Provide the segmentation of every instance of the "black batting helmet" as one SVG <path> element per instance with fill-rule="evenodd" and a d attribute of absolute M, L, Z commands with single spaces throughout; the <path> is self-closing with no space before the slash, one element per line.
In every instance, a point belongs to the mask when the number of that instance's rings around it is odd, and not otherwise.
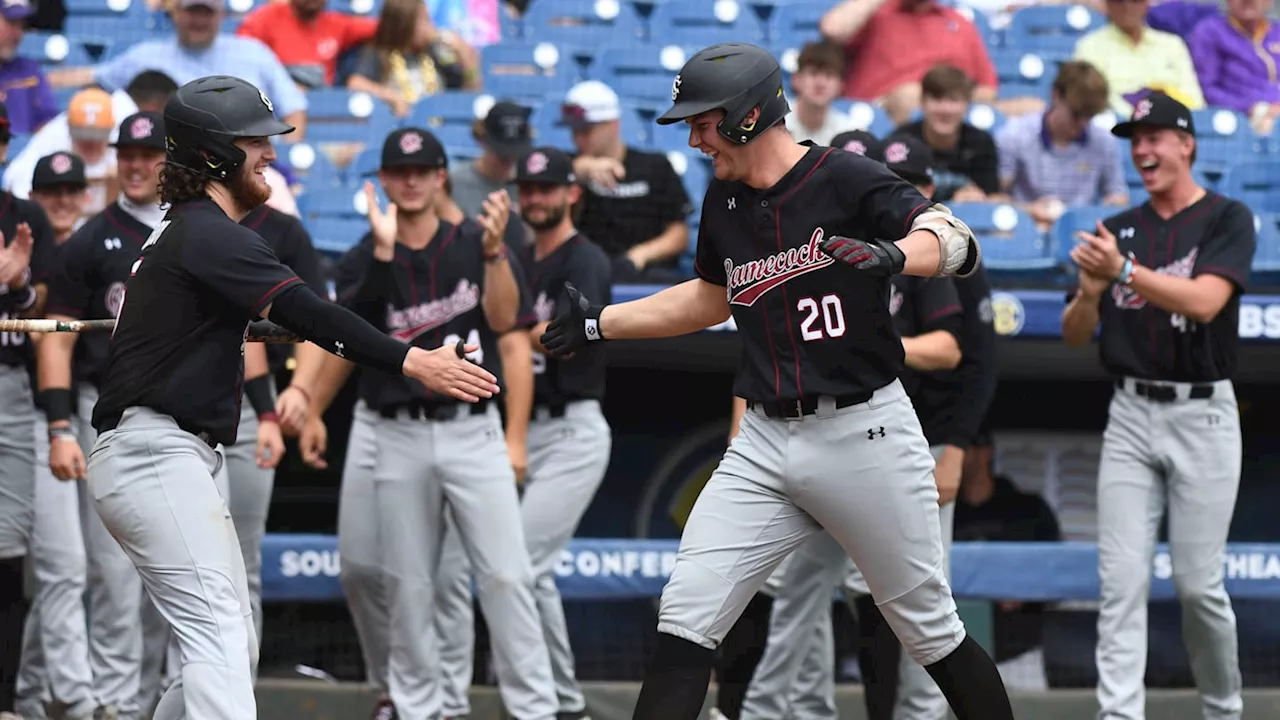
<path fill-rule="evenodd" d="M 722 109 L 726 114 L 716 128 L 723 137 L 738 144 L 746 144 L 766 130 L 783 121 L 790 110 L 783 92 L 781 68 L 772 54 L 762 48 L 746 43 L 723 43 L 704 48 L 687 61 L 672 83 L 672 107 L 657 119 L 658 124 L 672 124 L 713 109 Z M 745 120 L 751 110 L 758 107 L 761 115 L 753 124 Z"/>
<path fill-rule="evenodd" d="M 245 159 L 245 153 L 233 144 L 236 138 L 273 136 L 292 132 L 295 128 L 277 119 L 271 102 L 262 91 L 247 81 L 232 76 L 218 75 L 200 78 L 183 85 L 166 103 L 163 115 L 166 138 L 165 148 L 166 162 L 200 173 L 212 179 L 224 180 L 238 171 Z"/>

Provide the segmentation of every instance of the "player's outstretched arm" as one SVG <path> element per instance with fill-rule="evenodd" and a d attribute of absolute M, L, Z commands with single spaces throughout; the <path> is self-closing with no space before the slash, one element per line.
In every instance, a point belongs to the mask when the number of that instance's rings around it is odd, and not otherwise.
<path fill-rule="evenodd" d="M 262 310 L 261 314 L 335 355 L 386 373 L 405 375 L 418 380 L 431 390 L 468 402 L 491 397 L 500 391 L 495 377 L 481 367 L 466 360 L 463 354 L 480 348 L 465 345 L 461 354 L 451 345 L 430 351 L 412 347 L 382 333 L 351 311 L 322 299 L 309 289 L 299 284 L 284 291 Z"/>
<path fill-rule="evenodd" d="M 567 284 L 571 301 L 569 309 L 553 321 L 539 340 L 551 355 L 563 356 L 592 341 L 673 337 L 692 333 L 726 321 L 731 316 L 725 288 L 700 279 L 693 279 L 665 289 L 647 297 L 624 303 L 608 305 L 595 305 Z"/>
<path fill-rule="evenodd" d="M 946 330 L 934 330 L 914 336 L 902 338 L 906 365 L 915 370 L 925 372 L 952 370 L 958 366 L 962 358 L 962 353 L 956 335 Z"/>

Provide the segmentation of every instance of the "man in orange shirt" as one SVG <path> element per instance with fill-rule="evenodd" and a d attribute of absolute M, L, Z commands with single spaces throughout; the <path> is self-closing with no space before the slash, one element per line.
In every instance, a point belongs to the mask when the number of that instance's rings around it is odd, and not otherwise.
<path fill-rule="evenodd" d="M 296 82 L 307 88 L 331 87 L 334 83 L 338 58 L 342 53 L 371 39 L 376 29 L 377 18 L 363 18 L 325 9 L 326 0 L 288 0 L 288 2 L 274 2 L 263 5 L 247 15 L 237 31 L 238 35 L 257 39 L 272 50 Z"/>
<path fill-rule="evenodd" d="M 998 79 L 983 38 L 975 26 L 961 14 L 932 0 L 842 0 L 821 19 L 820 30 L 829 40 L 847 46 L 844 97 L 879 102 L 897 125 L 903 124 L 920 105 L 922 78 L 927 71 L 939 64 L 953 65 L 963 71 L 975 85 L 972 99 L 975 103 L 995 101 Z"/>

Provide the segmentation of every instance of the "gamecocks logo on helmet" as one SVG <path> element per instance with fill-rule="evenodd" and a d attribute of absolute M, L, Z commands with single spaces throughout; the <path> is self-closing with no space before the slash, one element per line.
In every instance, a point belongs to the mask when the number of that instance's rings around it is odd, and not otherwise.
<path fill-rule="evenodd" d="M 266 107 L 269 111 L 274 112 L 274 108 L 272 103 L 270 100 L 262 90 L 259 90 L 259 95 L 261 100 Z"/>
<path fill-rule="evenodd" d="M 527 159 L 526 168 L 529 174 L 534 175 L 540 174 L 546 170 L 548 166 L 548 158 L 540 152 L 535 152 Z"/>
<path fill-rule="evenodd" d="M 145 117 L 134 119 L 136 120 L 131 124 L 130 133 L 131 138 L 136 139 L 146 138 L 151 136 L 154 130 L 154 126 L 151 120 Z"/>
<path fill-rule="evenodd" d="M 400 138 L 399 145 L 400 150 L 406 155 L 411 155 L 423 150 L 423 138 L 418 132 L 410 132 L 405 134 Z"/>
<path fill-rule="evenodd" d="M 51 162 L 51 169 L 58 174 L 64 174 L 68 172 L 72 169 L 72 161 L 69 155 L 63 154 L 59 154 L 54 156 Z"/>
<path fill-rule="evenodd" d="M 1149 98 L 1143 98 L 1135 108 L 1132 119 L 1135 120 L 1140 120 L 1150 114 L 1153 108 L 1153 104 Z"/>
<path fill-rule="evenodd" d="M 907 146 L 901 142 L 896 142 L 889 145 L 885 151 L 885 162 L 891 164 L 896 164 L 904 162 L 907 160 L 909 153 Z"/>
<path fill-rule="evenodd" d="M 673 80 L 672 91 L 672 101 L 675 102 L 678 98 L 679 91 L 681 84 L 681 76 L 677 75 Z"/>

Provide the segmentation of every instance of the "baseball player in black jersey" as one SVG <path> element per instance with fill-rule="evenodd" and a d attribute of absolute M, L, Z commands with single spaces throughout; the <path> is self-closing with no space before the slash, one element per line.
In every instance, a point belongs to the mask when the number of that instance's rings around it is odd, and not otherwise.
<path fill-rule="evenodd" d="M 1144 680 L 1150 569 L 1159 525 L 1166 508 L 1173 583 L 1183 606 L 1184 641 L 1207 718 L 1241 718 L 1242 702 L 1235 615 L 1223 584 L 1224 553 L 1240 480 L 1242 447 L 1239 413 L 1232 380 L 1237 365 L 1239 308 L 1256 246 L 1254 215 L 1245 205 L 1198 186 L 1191 172 L 1197 148 L 1192 115 L 1184 105 L 1161 93 L 1152 93 L 1136 103 L 1130 120 L 1114 126 L 1113 134 L 1131 141 L 1131 156 L 1151 199 L 1098 224 L 1096 233 L 1082 233 L 1070 256 L 1079 267 L 1078 285 L 1063 314 L 1063 339 L 1074 346 L 1088 343 L 1100 325 L 1100 359 L 1116 384 L 1102 446 L 1098 485 L 1098 544 L 1101 585 L 1097 647 L 1099 718 L 1137 720 L 1144 717 Z"/>
<path fill-rule="evenodd" d="M 88 486 L 97 513 L 139 571 L 147 593 L 173 629 L 182 670 L 166 689 L 153 715 L 158 720 L 183 717 L 234 720 L 257 717 L 251 677 L 258 653 L 242 556 L 227 506 L 225 484 L 217 480 L 225 459 L 219 448 L 236 442 L 244 373 L 243 350 L 250 320 L 264 316 L 335 354 L 388 373 L 403 372 L 439 392 L 473 403 L 497 393 L 496 377 L 461 356 L 480 348 L 461 342 L 429 352 L 389 338 L 344 309 L 315 296 L 291 270 L 281 264 L 261 237 L 239 223 L 249 211 L 264 203 L 271 192 L 261 173 L 276 157 L 269 137 L 294 130 L 275 118 L 270 100 L 259 89 L 235 77 L 209 76 L 185 84 L 165 106 L 166 161 L 161 177 L 161 200 L 171 206 L 135 260 L 101 371 L 100 396 L 91 420 L 99 434 L 87 463 Z"/>
<path fill-rule="evenodd" d="M 691 512 L 659 613 L 659 639 L 634 716 L 642 719 L 693 720 L 702 708 L 715 648 L 751 597 L 783 558 L 813 534 L 826 529 L 857 562 L 885 616 L 914 659 L 934 676 L 960 720 L 1013 718 L 995 663 L 963 629 L 945 575 L 932 461 L 920 424 L 899 380 L 904 350 L 888 310 L 889 275 L 968 275 L 980 261 L 980 249 L 969 228 L 873 160 L 836 149 L 796 145 L 782 124 L 787 111 L 778 63 L 765 49 L 732 42 L 707 48 L 691 57 L 673 83 L 673 105 L 657 122 L 688 122 L 690 146 L 713 158 L 715 175 L 704 200 L 696 262 L 697 278 L 636 301 L 603 307 L 571 289 L 569 309 L 552 323 L 540 341 L 551 355 L 564 355 L 601 340 L 664 337 L 690 333 L 735 318 L 745 351 L 734 393 L 749 403 L 741 428 Z M 897 243 L 872 240 L 904 236 Z"/>
<path fill-rule="evenodd" d="M 24 565 L 34 523 L 36 414 L 30 376 L 33 357 L 30 339 L 25 333 L 0 333 L 0 404 L 6 409 L 0 419 L 0 713 L 14 710 L 15 679 L 18 673 L 26 602 Z M 53 231 L 43 210 L 37 204 L 17 198 L 5 190 L 0 193 L 0 319 L 36 316 L 43 311 L 47 278 L 54 266 L 56 248 Z M 6 157 L 11 136 L 7 112 L 0 103 L 0 159 Z"/>

